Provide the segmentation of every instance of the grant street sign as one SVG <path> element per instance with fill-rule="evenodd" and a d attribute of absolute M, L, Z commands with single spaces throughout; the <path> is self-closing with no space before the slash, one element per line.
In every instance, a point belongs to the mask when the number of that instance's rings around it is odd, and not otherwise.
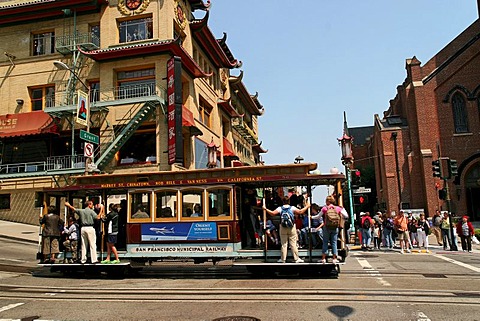
<path fill-rule="evenodd" d="M 80 130 L 80 138 L 88 142 L 94 143 L 95 144 L 99 144 L 99 136 L 91 133 L 84 130 Z"/>

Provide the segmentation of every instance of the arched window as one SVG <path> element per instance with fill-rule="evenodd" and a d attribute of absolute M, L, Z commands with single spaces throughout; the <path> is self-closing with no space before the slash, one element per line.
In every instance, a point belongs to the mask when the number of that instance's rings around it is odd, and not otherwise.
<path fill-rule="evenodd" d="M 452 109 L 454 121 L 455 133 L 468 133 L 468 116 L 466 108 L 466 103 L 465 98 L 458 92 L 453 95 L 452 100 Z"/>

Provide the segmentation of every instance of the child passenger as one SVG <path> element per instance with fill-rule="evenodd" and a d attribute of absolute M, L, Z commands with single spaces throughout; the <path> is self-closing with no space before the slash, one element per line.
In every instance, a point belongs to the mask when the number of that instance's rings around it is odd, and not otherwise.
<path fill-rule="evenodd" d="M 62 243 L 65 247 L 66 251 L 71 253 L 71 259 L 69 259 L 65 258 L 65 263 L 74 263 L 77 261 L 78 245 L 78 237 L 79 235 L 78 226 L 75 222 L 75 221 L 74 217 L 69 217 L 67 221 L 68 221 L 68 227 L 69 228 L 65 227 L 63 233 L 67 235 L 67 239 Z"/>

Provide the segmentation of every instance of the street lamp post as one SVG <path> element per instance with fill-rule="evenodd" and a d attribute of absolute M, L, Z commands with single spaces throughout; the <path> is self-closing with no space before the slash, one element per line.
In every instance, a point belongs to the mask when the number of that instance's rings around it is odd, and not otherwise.
<path fill-rule="evenodd" d="M 59 70 L 66 70 L 70 72 L 84 87 L 87 91 L 87 104 L 89 103 L 90 97 L 90 90 L 89 86 L 86 85 L 84 81 L 82 81 L 76 72 L 66 64 L 64 62 L 58 61 L 54 61 L 53 63 L 55 67 Z M 75 168 L 75 149 L 74 145 L 75 139 L 75 119 L 76 111 L 75 109 L 72 113 L 72 118 L 71 122 L 72 130 L 71 137 L 72 135 L 71 142 L 71 168 Z M 87 132 L 89 132 L 89 121 L 87 118 Z M 72 97 L 73 96 L 71 92 L 69 92 L 70 97 Z"/>
<path fill-rule="evenodd" d="M 342 156 L 342 163 L 345 167 L 346 174 L 347 178 L 347 187 L 349 202 L 350 222 L 351 220 L 350 229 L 350 233 L 355 233 L 354 218 L 354 214 L 353 199 L 351 185 L 351 166 L 354 160 L 352 152 L 352 138 L 345 133 L 342 137 L 338 139 L 340 146 L 341 144 Z"/>
<path fill-rule="evenodd" d="M 60 70 L 66 70 L 70 71 L 73 76 L 88 90 L 89 88 L 84 81 L 81 80 L 76 72 L 66 64 L 64 62 L 58 61 L 54 61 L 53 63 L 56 68 Z"/>

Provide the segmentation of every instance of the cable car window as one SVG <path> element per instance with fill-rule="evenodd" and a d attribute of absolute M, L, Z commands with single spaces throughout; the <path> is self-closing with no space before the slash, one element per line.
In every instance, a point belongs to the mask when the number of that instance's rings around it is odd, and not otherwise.
<path fill-rule="evenodd" d="M 177 217 L 177 191 L 157 191 L 155 194 L 156 200 L 155 207 L 155 218 L 158 220 L 169 220 L 173 219 Z"/>
<path fill-rule="evenodd" d="M 231 217 L 231 189 L 221 188 L 219 189 L 214 189 L 208 190 L 208 197 L 209 205 L 208 203 L 209 213 L 209 217 Z"/>
<path fill-rule="evenodd" d="M 131 206 L 130 208 L 131 218 L 135 220 L 141 219 L 145 220 L 150 218 L 151 201 L 151 192 L 136 192 L 131 194 L 130 195 Z"/>
<path fill-rule="evenodd" d="M 203 217 L 203 208 L 204 210 L 203 201 L 203 190 L 186 190 L 182 192 L 182 217 L 186 217 L 199 218 Z"/>

